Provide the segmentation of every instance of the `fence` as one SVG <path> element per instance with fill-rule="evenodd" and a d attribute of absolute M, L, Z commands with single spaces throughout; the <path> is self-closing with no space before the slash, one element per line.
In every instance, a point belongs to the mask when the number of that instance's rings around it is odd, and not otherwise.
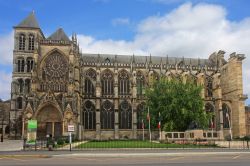
<path fill-rule="evenodd" d="M 70 150 L 68 151 L 77 150 L 96 150 L 123 149 L 177 149 L 206 148 L 213 149 L 218 148 L 229 149 L 227 148 L 234 149 L 249 149 L 249 141 L 220 141 L 204 139 L 192 139 L 194 140 L 189 139 L 167 140 L 159 142 L 160 141 L 152 141 L 144 140 L 146 141 L 138 140 L 91 140 L 75 141 L 70 144 L 66 138 L 61 138 L 57 140 L 37 140 L 33 143 L 27 143 L 25 140 L 23 148 L 25 150 Z"/>

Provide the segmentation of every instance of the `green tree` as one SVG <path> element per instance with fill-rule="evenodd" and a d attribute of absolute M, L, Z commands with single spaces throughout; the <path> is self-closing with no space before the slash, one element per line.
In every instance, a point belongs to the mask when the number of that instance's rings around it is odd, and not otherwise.
<path fill-rule="evenodd" d="M 152 128 L 156 127 L 158 122 L 159 116 L 159 111 L 161 114 L 161 123 L 164 131 L 183 131 L 187 130 L 191 123 L 197 124 L 198 127 L 204 129 L 208 127 L 209 120 L 212 115 L 207 114 L 204 110 L 204 104 L 203 100 L 200 95 L 201 93 L 202 87 L 197 85 L 192 81 L 185 83 L 176 79 L 172 80 L 162 79 L 158 80 L 160 81 L 155 81 L 152 86 L 146 89 L 147 105 L 150 111 L 151 123 Z"/>

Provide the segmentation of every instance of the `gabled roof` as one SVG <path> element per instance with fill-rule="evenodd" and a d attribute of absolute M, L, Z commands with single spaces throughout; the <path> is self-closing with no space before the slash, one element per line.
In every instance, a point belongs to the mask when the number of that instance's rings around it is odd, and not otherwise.
<path fill-rule="evenodd" d="M 14 27 L 29 28 L 36 28 L 40 29 L 40 28 L 35 16 L 34 11 L 32 12 L 20 23 L 16 26 Z"/>
<path fill-rule="evenodd" d="M 66 41 L 70 41 L 70 40 L 63 30 L 64 29 L 60 28 L 59 29 L 47 38 L 47 39 L 51 40 Z"/>

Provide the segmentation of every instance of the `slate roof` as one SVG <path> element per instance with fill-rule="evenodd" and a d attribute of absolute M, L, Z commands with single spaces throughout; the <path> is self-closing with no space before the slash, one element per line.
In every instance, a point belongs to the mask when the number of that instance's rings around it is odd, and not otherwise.
<path fill-rule="evenodd" d="M 37 20 L 36 19 L 34 12 L 34 11 L 32 12 L 21 22 L 16 26 L 14 27 L 29 28 L 36 28 L 40 29 L 40 27 Z"/>
<path fill-rule="evenodd" d="M 65 33 L 63 29 L 61 28 L 60 28 L 46 39 L 50 40 L 65 41 L 70 41 L 70 40 L 66 34 Z"/>
<path fill-rule="evenodd" d="M 148 62 L 150 62 L 150 58 L 153 65 L 154 64 L 161 64 L 161 60 L 163 64 L 167 64 L 171 65 L 180 64 L 196 66 L 206 66 L 210 67 L 214 66 L 214 62 L 213 64 L 209 59 L 201 59 L 177 57 L 171 57 L 149 56 L 142 56 L 134 55 L 134 60 L 136 64 L 143 64 L 147 61 Z M 104 54 L 88 54 L 84 53 L 83 55 L 82 53 L 82 60 L 85 62 L 91 62 L 91 63 L 100 61 L 101 63 L 105 63 L 107 59 L 111 62 L 109 63 L 114 63 L 116 59 L 117 64 L 118 63 L 127 63 L 127 64 L 131 63 L 131 59 L 133 58 L 133 55 L 124 55 Z"/>

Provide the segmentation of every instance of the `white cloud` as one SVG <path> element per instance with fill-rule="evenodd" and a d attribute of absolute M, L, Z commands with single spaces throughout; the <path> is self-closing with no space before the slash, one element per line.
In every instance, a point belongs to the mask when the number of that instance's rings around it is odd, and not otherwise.
<path fill-rule="evenodd" d="M 8 34 L 3 36 L 0 36 L 0 64 L 6 65 L 7 63 L 7 65 L 12 63 L 13 56 L 12 55 L 13 48 L 14 42 L 13 32 L 12 32 Z"/>
<path fill-rule="evenodd" d="M 0 91 L 0 98 L 4 100 L 10 99 L 11 78 L 11 73 L 7 73 L 2 71 L 0 71 L 0 88 L 1 86 Z"/>
<path fill-rule="evenodd" d="M 244 92 L 250 96 L 250 84 L 249 86 L 250 78 L 248 76 L 250 72 L 250 56 L 250 49 L 249 45 L 250 41 L 250 18 L 246 18 L 238 22 L 232 22 L 226 18 L 227 13 L 226 9 L 219 5 L 207 4 L 202 3 L 202 4 L 193 5 L 190 3 L 186 3 L 164 15 L 157 15 L 149 17 L 143 20 L 138 24 L 136 34 L 132 41 L 126 41 L 120 40 L 118 41 L 110 39 L 104 40 L 98 40 L 90 36 L 82 35 L 78 36 L 83 52 L 98 53 L 129 54 L 147 54 L 152 53 L 152 55 L 161 56 L 168 54 L 170 56 L 188 57 L 201 58 L 207 58 L 213 52 L 221 49 L 226 51 L 227 55 L 233 52 L 242 53 L 246 54 L 247 59 L 243 61 Z"/>
<path fill-rule="evenodd" d="M 136 34 L 133 40 L 129 41 L 108 39 L 104 40 L 98 40 L 91 36 L 83 34 L 79 35 L 78 39 L 83 52 L 88 53 L 100 53 L 123 54 L 138 54 L 149 55 L 150 52 L 154 56 L 165 55 L 182 57 L 207 58 L 213 52 L 221 49 L 226 51 L 227 55 L 233 52 L 242 53 L 246 54 L 247 59 L 243 61 L 244 92 L 250 97 L 250 66 L 250 49 L 249 45 L 250 41 L 250 18 L 246 18 L 238 22 L 232 22 L 226 18 L 227 11 L 222 6 L 209 4 L 201 4 L 193 5 L 190 3 L 186 3 L 164 15 L 157 15 L 149 17 L 143 20 L 137 25 Z M 13 45 L 13 33 L 0 37 L 0 64 L 6 64 L 11 66 Z M 2 72 L 0 68 L 0 98 L 7 99 L 10 93 L 10 87 L 11 73 Z M 250 105 L 250 100 L 247 101 Z"/>
<path fill-rule="evenodd" d="M 114 26 L 125 25 L 129 25 L 130 23 L 130 22 L 129 18 L 116 18 L 112 20 L 112 25 Z"/>

